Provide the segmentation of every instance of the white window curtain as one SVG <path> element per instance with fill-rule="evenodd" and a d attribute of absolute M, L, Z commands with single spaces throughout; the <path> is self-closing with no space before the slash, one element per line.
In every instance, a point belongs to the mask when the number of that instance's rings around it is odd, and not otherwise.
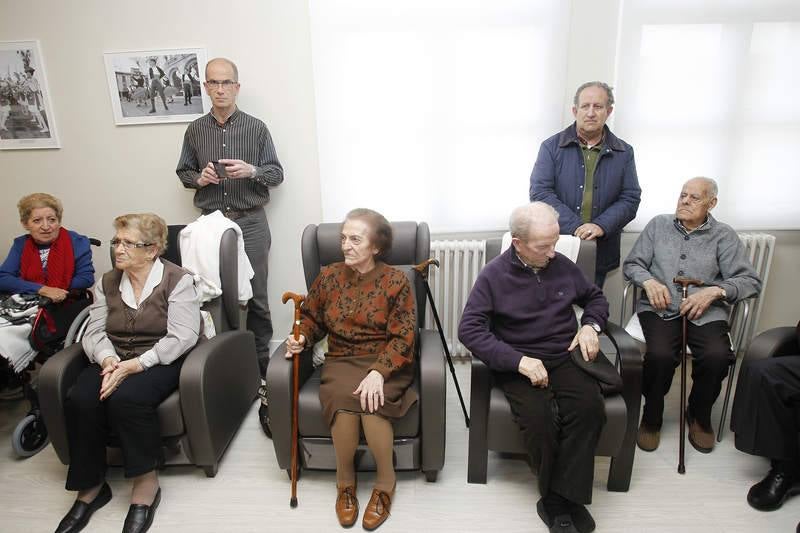
<path fill-rule="evenodd" d="M 738 229 L 800 229 L 800 172 L 793 156 L 800 145 L 800 108 L 797 104 L 797 91 L 800 86 L 800 3 L 796 0 L 707 0 L 701 3 L 685 0 L 624 0 L 618 49 L 616 132 L 634 145 L 643 195 L 637 218 L 628 229 L 640 230 L 655 214 L 674 211 L 681 184 L 690 177 L 702 175 L 716 179 L 721 189 L 715 216 Z"/>
<path fill-rule="evenodd" d="M 504 229 L 511 208 L 527 201 L 530 173 L 541 141 L 560 129 L 565 89 L 569 3 L 561 0 L 497 0 L 475 1 L 445 0 L 309 0 L 323 215 L 325 221 L 338 221 L 353 207 L 370 207 L 393 219 L 427 221 L 435 232 Z"/>

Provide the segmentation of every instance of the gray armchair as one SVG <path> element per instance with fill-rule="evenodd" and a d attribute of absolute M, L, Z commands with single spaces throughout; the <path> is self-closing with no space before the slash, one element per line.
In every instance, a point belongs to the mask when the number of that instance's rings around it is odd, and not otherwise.
<path fill-rule="evenodd" d="M 621 328 L 615 324 L 608 322 L 605 333 L 606 340 L 601 337 L 601 347 L 606 355 L 610 355 L 608 342 L 617 351 L 616 365 L 623 379 L 623 388 L 621 392 L 610 391 L 603 388 L 607 421 L 600 436 L 595 455 L 612 457 L 607 486 L 609 491 L 625 491 L 629 489 L 635 451 L 635 443 L 641 400 L 642 358 L 634 340 Z M 490 450 L 523 458 L 527 457 L 522 435 L 515 421 L 509 404 L 502 390 L 493 384 L 492 371 L 482 362 L 473 356 L 472 363 L 468 465 L 468 483 L 487 483 L 488 454 Z M 589 280 L 594 280 L 596 245 L 591 241 L 582 241 L 576 262 Z M 490 239 L 487 243 L 487 262 L 500 253 L 500 239 Z"/>
<path fill-rule="evenodd" d="M 218 334 L 197 346 L 187 354 L 181 370 L 178 389 L 163 401 L 157 409 L 167 464 L 193 464 L 202 467 L 208 477 L 215 476 L 222 456 L 254 401 L 259 383 L 259 376 L 254 337 L 251 332 L 235 330 L 238 324 L 236 233 L 229 229 L 224 235 L 220 247 L 220 265 L 223 294 L 202 307 L 211 312 Z M 65 401 L 78 375 L 89 363 L 80 343 L 70 345 L 49 359 L 39 373 L 39 392 L 42 414 L 56 453 L 63 464 L 69 464 L 70 456 L 66 434 Z M 177 244 L 177 234 L 184 226 L 169 226 L 169 246 L 164 258 L 180 266 L 180 254 Z M 111 442 L 108 449 L 109 464 L 121 464 L 121 453 Z M 81 329 L 74 324 L 71 332 Z"/>
<path fill-rule="evenodd" d="M 395 422 L 395 467 L 399 470 L 423 470 L 428 481 L 434 482 L 444 463 L 446 378 L 444 353 L 437 332 L 424 330 L 425 290 L 422 281 L 410 267 L 429 258 L 430 238 L 427 224 L 411 222 L 392 222 L 393 242 L 391 252 L 385 263 L 404 269 L 412 283 L 417 309 L 418 332 L 416 346 L 417 375 L 412 385 L 418 393 L 419 400 L 402 419 Z M 323 417 L 319 400 L 320 368 L 313 368 L 311 350 L 305 350 L 300 359 L 300 388 L 298 404 L 299 444 L 299 463 L 302 468 L 318 470 L 335 470 L 336 462 L 329 427 Z M 292 362 L 284 357 L 286 346 L 282 344 L 272 355 L 266 378 L 269 400 L 273 442 L 279 467 L 288 471 L 290 467 L 291 450 L 292 380 Z M 340 244 L 340 224 L 307 225 L 302 235 L 302 256 L 307 287 L 311 286 L 323 266 L 343 260 Z M 356 454 L 356 470 L 375 470 L 374 461 L 363 439 Z"/>

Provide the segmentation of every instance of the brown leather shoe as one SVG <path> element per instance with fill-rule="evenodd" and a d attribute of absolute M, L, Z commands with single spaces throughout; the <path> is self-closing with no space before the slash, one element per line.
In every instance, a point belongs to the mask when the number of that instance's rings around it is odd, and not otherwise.
<path fill-rule="evenodd" d="M 660 441 L 660 429 L 649 427 L 642 423 L 639 428 L 637 438 L 637 446 L 644 451 L 651 452 L 658 448 Z"/>
<path fill-rule="evenodd" d="M 356 495 L 356 487 L 352 484 L 351 486 L 337 487 L 337 498 L 335 506 L 337 517 L 342 526 L 348 528 L 353 526 L 358 517 L 359 507 L 358 501 Z"/>
<path fill-rule="evenodd" d="M 370 531 L 376 529 L 389 518 L 392 500 L 394 493 L 394 488 L 390 493 L 376 489 L 373 489 L 371 497 L 366 507 L 362 522 L 363 529 Z"/>
<path fill-rule="evenodd" d="M 715 436 L 713 429 L 709 428 L 710 429 L 703 428 L 699 422 L 692 417 L 688 409 L 687 408 L 686 419 L 689 426 L 689 441 L 696 450 L 702 453 L 709 453 L 714 450 Z"/>

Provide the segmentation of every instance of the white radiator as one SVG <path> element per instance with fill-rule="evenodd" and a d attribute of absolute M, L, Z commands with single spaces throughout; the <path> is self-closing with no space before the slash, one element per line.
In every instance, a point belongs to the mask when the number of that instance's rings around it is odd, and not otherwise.
<path fill-rule="evenodd" d="M 440 268 L 431 266 L 429 272 L 429 283 L 451 356 L 469 356 L 468 350 L 458 341 L 457 332 L 462 313 L 471 289 L 485 263 L 485 240 L 440 240 L 431 242 L 431 257 L 439 262 Z M 426 315 L 426 328 L 435 329 L 436 325 L 429 303 Z"/>
<path fill-rule="evenodd" d="M 740 239 L 746 247 L 746 252 L 755 270 L 762 282 L 762 287 L 760 295 L 750 301 L 750 314 L 745 321 L 741 317 L 737 317 L 738 322 L 730 327 L 733 332 L 737 327 L 743 329 L 740 351 L 746 350 L 751 340 L 755 335 L 763 304 L 763 295 L 765 294 L 776 240 L 773 235 L 761 233 L 739 233 Z"/>

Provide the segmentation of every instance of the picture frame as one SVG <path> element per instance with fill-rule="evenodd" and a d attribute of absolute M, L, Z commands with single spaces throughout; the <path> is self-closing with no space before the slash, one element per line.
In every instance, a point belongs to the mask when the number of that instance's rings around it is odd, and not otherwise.
<path fill-rule="evenodd" d="M 33 149 L 56 149 L 60 146 L 40 44 L 39 40 L 21 40 L 17 41 L 0 41 L 0 150 Z"/>
<path fill-rule="evenodd" d="M 107 80 L 115 123 L 119 125 L 150 124 L 190 122 L 209 112 L 211 105 L 202 88 L 202 73 L 207 61 L 205 48 L 174 48 L 170 49 L 122 51 L 104 53 Z"/>

